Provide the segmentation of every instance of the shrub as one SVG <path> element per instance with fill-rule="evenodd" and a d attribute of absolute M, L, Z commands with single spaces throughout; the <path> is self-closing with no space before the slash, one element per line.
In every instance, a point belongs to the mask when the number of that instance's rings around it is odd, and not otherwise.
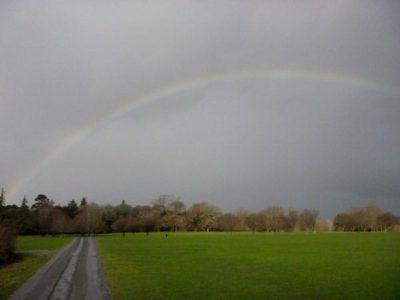
<path fill-rule="evenodd" d="M 14 254 L 16 237 L 16 231 L 14 227 L 8 224 L 3 222 L 2 224 L 0 221 L 0 265 L 5 264 L 9 262 L 14 258 Z"/>

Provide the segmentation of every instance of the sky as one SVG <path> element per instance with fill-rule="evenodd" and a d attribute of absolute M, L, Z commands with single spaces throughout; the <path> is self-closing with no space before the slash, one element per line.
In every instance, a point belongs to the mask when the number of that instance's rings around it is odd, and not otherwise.
<path fill-rule="evenodd" d="M 146 204 L 163 194 L 177 195 L 188 205 L 202 201 L 210 202 L 229 212 L 244 208 L 255 211 L 271 206 L 318 209 L 321 216 L 333 217 L 339 211 L 372 203 L 400 215 L 400 3 L 396 1 L 115 1 L 98 0 L 60 1 L 17 1 L 5 0 L 0 3 L 0 186 L 5 188 L 7 204 L 19 204 L 25 194 L 30 204 L 40 192 L 61 204 L 84 197 L 99 204 L 116 204 L 124 200 L 131 205 Z"/>

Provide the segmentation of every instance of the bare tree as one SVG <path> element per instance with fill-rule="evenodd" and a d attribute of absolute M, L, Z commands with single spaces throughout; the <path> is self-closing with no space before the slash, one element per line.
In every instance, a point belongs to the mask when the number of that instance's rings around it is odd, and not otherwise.
<path fill-rule="evenodd" d="M 239 218 L 235 215 L 231 213 L 227 213 L 219 215 L 216 220 L 216 225 L 217 229 L 223 231 L 232 232 L 238 229 L 239 222 Z"/>
<path fill-rule="evenodd" d="M 141 221 L 138 217 L 134 216 L 130 216 L 128 220 L 127 229 L 127 231 L 134 233 L 136 232 L 140 232 L 142 229 L 142 225 Z"/>
<path fill-rule="evenodd" d="M 219 208 L 206 202 L 199 202 L 201 203 L 196 203 L 192 205 L 189 209 L 187 214 L 188 228 L 195 231 L 208 231 L 212 230 L 216 220 L 217 216 L 219 216 L 221 212 Z"/>
<path fill-rule="evenodd" d="M 51 231 L 52 233 L 61 234 L 65 233 L 70 230 L 69 229 L 69 221 L 67 216 L 64 212 L 60 207 L 53 207 L 51 213 L 52 214 Z"/>
<path fill-rule="evenodd" d="M 258 213 L 252 213 L 247 216 L 246 221 L 247 226 L 248 226 L 253 233 L 256 231 L 266 231 L 266 215 L 260 212 Z"/>
<path fill-rule="evenodd" d="M 267 231 L 284 231 L 288 229 L 289 227 L 289 221 L 285 214 L 285 210 L 281 207 L 275 206 L 267 208 L 267 209 L 262 211 L 261 213 L 265 215 L 265 227 Z"/>
<path fill-rule="evenodd" d="M 249 229 L 246 223 L 246 220 L 249 214 L 250 214 L 248 210 L 241 208 L 237 210 L 235 214 L 237 217 L 238 224 L 237 225 L 237 229 L 240 231 L 245 231 Z"/>
<path fill-rule="evenodd" d="M 157 211 L 151 210 L 147 212 L 142 216 L 141 221 L 143 231 L 148 235 L 152 232 L 158 230 L 159 226 L 159 223 L 160 219 L 158 214 Z"/>
<path fill-rule="evenodd" d="M 186 211 L 186 206 L 182 201 L 181 202 L 179 197 L 177 197 L 173 196 L 173 197 L 169 199 L 169 201 L 167 205 L 167 211 L 177 214 L 184 214 Z"/>
<path fill-rule="evenodd" d="M 332 231 L 333 228 L 332 221 L 327 219 L 318 218 L 316 221 L 315 228 L 316 231 L 319 232 L 323 232 Z"/>
<path fill-rule="evenodd" d="M 314 231 L 315 229 L 316 221 L 318 214 L 318 212 L 319 211 L 306 209 L 302 211 L 298 217 L 298 221 L 297 223 L 298 228 L 302 231 Z"/>
<path fill-rule="evenodd" d="M 370 204 L 366 207 L 365 212 L 366 231 L 373 231 L 377 230 L 377 222 L 378 218 L 383 212 L 381 209 L 376 206 L 372 204 Z"/>
<path fill-rule="evenodd" d="M 107 205 L 103 207 L 102 219 L 104 223 L 106 233 L 107 232 L 111 232 L 112 230 L 112 225 L 117 219 L 117 215 L 115 210 L 113 206 L 109 205 Z"/>
<path fill-rule="evenodd" d="M 375 206 L 370 204 L 365 208 L 351 208 L 350 210 L 337 214 L 333 222 L 335 230 L 352 231 L 363 231 L 392 230 L 396 225 L 397 218 L 390 213 L 385 213 L 379 208 Z"/>
<path fill-rule="evenodd" d="M 16 237 L 16 231 L 14 227 L 9 224 L 3 223 L 5 222 L 0 222 L 0 265 L 3 264 L 8 263 L 13 258 L 14 254 L 15 245 Z"/>
<path fill-rule="evenodd" d="M 393 230 L 396 225 L 398 224 L 398 220 L 397 219 L 392 213 L 388 212 L 380 214 L 377 218 L 377 229 L 383 231 Z"/>
<path fill-rule="evenodd" d="M 74 220 L 74 230 L 82 234 L 95 234 L 99 232 L 102 232 L 105 227 L 105 225 L 102 219 L 102 215 L 103 211 L 99 205 L 93 203 L 82 205 L 79 213 Z"/>
<path fill-rule="evenodd" d="M 287 212 L 288 226 L 288 230 L 293 231 L 296 229 L 296 224 L 297 226 L 299 213 L 296 209 L 290 208 Z"/>
<path fill-rule="evenodd" d="M 112 228 L 114 232 L 122 232 L 122 233 L 125 238 L 125 233 L 129 230 L 130 222 L 130 218 L 126 216 L 125 217 L 121 217 L 116 220 L 112 225 Z"/>

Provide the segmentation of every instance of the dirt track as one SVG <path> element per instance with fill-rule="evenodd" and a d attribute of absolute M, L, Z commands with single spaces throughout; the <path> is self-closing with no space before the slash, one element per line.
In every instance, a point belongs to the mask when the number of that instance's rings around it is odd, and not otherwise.
<path fill-rule="evenodd" d="M 111 299 L 101 270 L 99 261 L 93 239 L 84 237 L 82 238 L 76 238 L 26 282 L 9 298 L 10 300 L 19 299 L 56 299 L 60 300 L 69 299 L 100 299 Z"/>

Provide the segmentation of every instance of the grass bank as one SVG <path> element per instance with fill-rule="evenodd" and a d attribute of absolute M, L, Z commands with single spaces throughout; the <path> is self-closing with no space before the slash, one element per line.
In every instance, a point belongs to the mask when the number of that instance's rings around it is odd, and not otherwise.
<path fill-rule="evenodd" d="M 7 299 L 12 292 L 20 286 L 31 276 L 46 262 L 50 259 L 54 251 L 63 247 L 73 238 L 69 236 L 59 237 L 49 237 L 27 236 L 19 236 L 17 240 L 16 249 L 19 257 L 20 258 L 13 263 L 6 266 L 0 267 L 0 299 Z"/>
<path fill-rule="evenodd" d="M 171 234 L 167 237 L 158 233 L 153 233 L 148 237 L 143 234 L 127 235 L 124 239 L 121 235 L 97 236 L 97 244 L 105 270 L 107 279 L 114 299 L 400 299 L 400 234 L 392 233 L 329 233 L 325 234 L 283 233 L 179 233 Z"/>

